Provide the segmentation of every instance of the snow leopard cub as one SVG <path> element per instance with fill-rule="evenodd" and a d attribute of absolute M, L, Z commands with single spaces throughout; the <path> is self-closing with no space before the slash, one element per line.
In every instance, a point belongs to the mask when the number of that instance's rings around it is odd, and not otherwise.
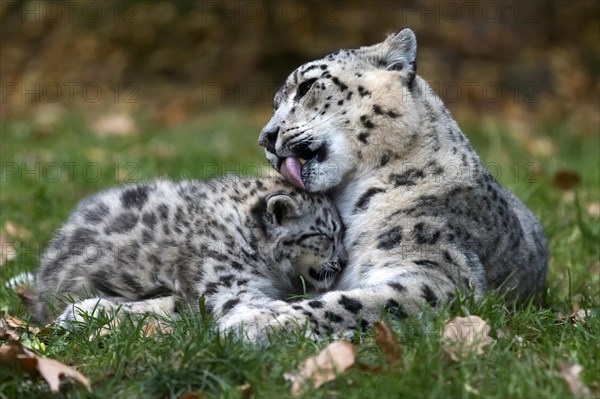
<path fill-rule="evenodd" d="M 345 262 L 345 255 L 342 243 L 342 225 L 332 201 L 324 195 L 309 194 L 292 186 L 281 177 L 247 178 L 229 176 L 206 181 L 187 181 L 177 182 L 162 180 L 110 189 L 83 200 L 56 234 L 44 253 L 35 283 L 34 318 L 41 322 L 50 320 L 55 312 L 62 312 L 58 321 L 66 325 L 72 320 L 82 320 L 80 313 L 120 308 L 123 313 L 175 313 L 177 298 L 197 309 L 200 297 L 204 297 L 207 311 L 221 321 L 223 330 L 238 327 L 224 322 L 229 311 L 238 307 L 256 309 L 285 300 L 290 295 L 302 292 L 301 275 L 309 290 L 318 292 L 329 289 Z"/>

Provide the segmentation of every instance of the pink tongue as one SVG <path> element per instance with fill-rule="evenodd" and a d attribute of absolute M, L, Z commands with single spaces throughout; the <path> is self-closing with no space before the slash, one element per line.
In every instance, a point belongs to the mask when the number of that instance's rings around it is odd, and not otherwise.
<path fill-rule="evenodd" d="M 283 176 L 295 186 L 302 189 L 306 189 L 302 181 L 301 173 L 302 165 L 298 158 L 292 157 L 287 157 L 281 167 L 280 171 Z"/>

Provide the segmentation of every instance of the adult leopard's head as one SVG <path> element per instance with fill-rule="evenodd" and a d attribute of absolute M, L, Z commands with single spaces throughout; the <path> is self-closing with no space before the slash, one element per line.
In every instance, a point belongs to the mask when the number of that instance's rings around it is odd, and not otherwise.
<path fill-rule="evenodd" d="M 311 192 L 320 192 L 341 186 L 344 182 L 360 173 L 376 168 L 396 157 L 401 157 L 414 143 L 419 124 L 415 103 L 418 99 L 413 90 L 416 84 L 416 37 L 410 29 L 405 29 L 398 33 L 390 34 L 385 41 L 371 46 L 348 50 L 340 50 L 321 59 L 304 64 L 293 72 L 275 96 L 273 116 L 261 132 L 258 144 L 266 148 L 266 155 L 271 164 L 296 186 Z"/>

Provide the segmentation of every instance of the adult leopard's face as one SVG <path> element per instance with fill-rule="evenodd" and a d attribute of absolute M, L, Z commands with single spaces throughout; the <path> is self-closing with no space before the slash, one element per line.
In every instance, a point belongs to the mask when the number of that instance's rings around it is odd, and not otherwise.
<path fill-rule="evenodd" d="M 392 34 L 383 42 L 372 46 L 351 50 L 341 50 L 322 59 L 304 64 L 292 73 L 274 98 L 274 114 L 260 134 L 259 144 L 265 147 L 266 155 L 271 164 L 296 186 L 312 192 L 321 192 L 343 185 L 345 180 L 352 179 L 359 173 L 370 170 L 388 162 L 390 158 L 403 156 L 396 150 L 404 148 L 408 151 L 415 138 L 420 123 L 415 110 L 416 97 L 413 93 L 415 77 L 416 38 L 411 30 L 405 29 L 396 34 Z M 397 153 L 386 153 L 386 148 L 395 148 Z"/>

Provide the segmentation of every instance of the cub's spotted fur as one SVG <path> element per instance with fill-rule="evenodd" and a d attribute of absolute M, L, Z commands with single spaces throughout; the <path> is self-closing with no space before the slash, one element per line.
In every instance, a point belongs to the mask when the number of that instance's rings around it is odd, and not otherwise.
<path fill-rule="evenodd" d="M 171 182 L 162 180 L 147 184 L 132 185 L 102 192 L 82 201 L 48 246 L 43 257 L 36 281 L 35 317 L 42 322 L 52 317 L 51 307 L 62 312 L 61 321 L 78 319 L 80 311 L 110 310 L 120 306 L 125 312 L 174 312 L 176 298 L 198 307 L 199 297 L 204 296 L 207 309 L 218 318 L 224 328 L 238 325 L 228 322 L 228 315 L 237 309 L 285 304 L 284 299 L 302 290 L 298 276 L 302 276 L 309 288 L 318 291 L 329 288 L 345 260 L 341 239 L 342 225 L 331 199 L 323 195 L 311 195 L 292 186 L 280 177 L 253 179 L 229 177 L 202 182 L 196 181 Z M 80 301 L 67 307 L 68 298 Z"/>
<path fill-rule="evenodd" d="M 272 165 L 297 186 L 312 192 L 331 192 L 347 229 L 344 240 L 349 256 L 349 264 L 343 271 L 337 291 L 328 292 L 317 298 L 275 308 L 278 321 L 311 326 L 311 333 L 320 334 L 332 329 L 339 332 L 365 327 L 376 320 L 385 307 L 398 317 L 417 314 L 426 306 L 436 307 L 452 299 L 457 289 L 470 290 L 478 298 L 487 290 L 505 290 L 510 298 L 524 298 L 543 289 L 546 272 L 546 245 L 539 222 L 518 199 L 500 186 L 488 172 L 443 104 L 425 81 L 416 75 L 416 40 L 412 30 L 406 29 L 373 46 L 340 51 L 301 66 L 290 75 L 275 97 L 273 116 L 261 133 L 259 141 Z M 238 314 L 237 321 L 247 321 L 255 316 Z"/>

